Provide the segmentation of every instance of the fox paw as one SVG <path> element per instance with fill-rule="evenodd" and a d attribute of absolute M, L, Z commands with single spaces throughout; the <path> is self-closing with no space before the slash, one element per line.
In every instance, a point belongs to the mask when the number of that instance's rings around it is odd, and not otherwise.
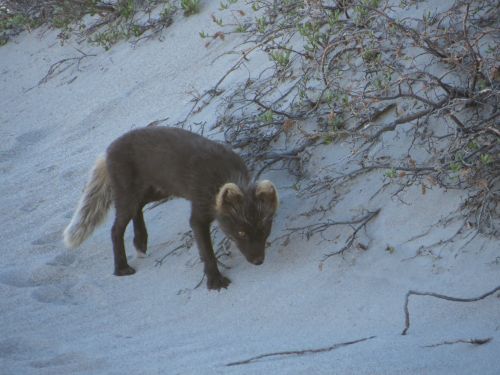
<path fill-rule="evenodd" d="M 137 257 L 138 258 L 144 258 L 148 257 L 148 254 L 140 250 L 138 250 L 136 251 Z"/>
<path fill-rule="evenodd" d="M 120 268 L 115 269 L 114 275 L 119 276 L 123 276 L 132 275 L 136 272 L 135 269 L 129 266 L 125 266 L 127 267 Z"/>
<path fill-rule="evenodd" d="M 221 275 L 219 275 L 215 277 L 208 277 L 207 280 L 207 288 L 210 290 L 219 290 L 223 288 L 226 289 L 231 282 L 230 279 Z"/>

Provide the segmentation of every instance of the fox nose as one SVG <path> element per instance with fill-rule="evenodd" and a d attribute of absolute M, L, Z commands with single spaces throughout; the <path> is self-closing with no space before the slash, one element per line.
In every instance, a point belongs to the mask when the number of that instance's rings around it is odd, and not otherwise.
<path fill-rule="evenodd" d="M 259 265 L 263 264 L 264 260 L 264 257 L 260 257 L 255 259 L 253 259 L 252 262 L 254 265 Z"/>

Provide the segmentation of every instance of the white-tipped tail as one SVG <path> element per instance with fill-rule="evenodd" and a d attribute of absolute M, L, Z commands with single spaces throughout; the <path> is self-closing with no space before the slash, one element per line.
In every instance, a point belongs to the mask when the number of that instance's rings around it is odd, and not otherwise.
<path fill-rule="evenodd" d="M 105 156 L 101 156 L 96 162 L 91 172 L 91 174 L 79 203 L 70 223 L 66 228 L 63 235 L 65 245 L 69 248 L 73 248 L 78 246 L 86 240 L 97 226 L 103 222 L 110 207 L 112 202 L 112 192 L 109 180 L 109 176 L 106 164 Z"/>

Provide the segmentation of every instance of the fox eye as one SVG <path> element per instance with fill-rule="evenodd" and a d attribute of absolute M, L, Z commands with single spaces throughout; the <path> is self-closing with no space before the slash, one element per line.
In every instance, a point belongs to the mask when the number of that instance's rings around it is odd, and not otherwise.
<path fill-rule="evenodd" d="M 243 239 L 245 239 L 247 236 L 246 232 L 242 231 L 238 231 L 238 236 Z"/>

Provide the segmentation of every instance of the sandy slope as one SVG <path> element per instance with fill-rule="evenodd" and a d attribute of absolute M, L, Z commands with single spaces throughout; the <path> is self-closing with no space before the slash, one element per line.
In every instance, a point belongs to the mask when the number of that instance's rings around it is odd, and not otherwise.
<path fill-rule="evenodd" d="M 383 208 L 361 237 L 369 250 L 352 249 L 344 258 L 332 258 L 319 267 L 323 255 L 339 248 L 343 242 L 295 237 L 286 246 L 274 241 L 264 265 L 258 268 L 247 263 L 234 247 L 225 272 L 233 281 L 229 289 L 218 293 L 196 288 L 203 272 L 194 246 L 168 258 L 160 268 L 154 262 L 181 243 L 183 233 L 189 230 L 187 202 L 174 201 L 145 213 L 150 235 L 150 258 L 135 260 L 129 232 L 126 240 L 132 264 L 139 271 L 133 277 L 119 278 L 112 276 L 112 254 L 108 221 L 77 251 L 64 250 L 60 234 L 72 214 L 91 165 L 111 140 L 128 130 L 168 116 L 171 123 L 183 119 L 190 106 L 190 90 L 204 91 L 217 82 L 236 56 L 211 61 L 225 51 L 231 51 L 238 41 L 230 38 L 205 49 L 197 31 L 213 29 L 209 14 L 218 8 L 215 1 L 200 14 L 179 20 L 169 29 L 163 42 L 152 41 L 133 49 L 125 42 L 107 52 L 79 45 L 86 53 L 96 53 L 41 86 L 36 85 L 55 61 L 80 55 L 70 43 L 60 48 L 53 31 L 24 35 L 0 49 L 0 172 L 0 232 L 2 252 L 0 274 L 0 372 L 4 374 L 221 374 L 350 374 L 498 374 L 500 370 L 500 301 L 496 295 L 472 304 L 449 302 L 428 297 L 412 297 L 410 304 L 412 321 L 408 336 L 399 335 L 404 327 L 403 298 L 409 288 L 464 297 L 475 297 L 500 285 L 499 243 L 479 236 L 464 246 L 468 238 L 434 249 L 434 255 L 414 257 L 419 246 L 448 238 L 457 228 L 432 225 L 458 207 L 464 197 L 459 193 L 430 190 L 424 195 L 416 187 L 401 196 L 405 203 L 386 194 L 367 208 Z M 297 196 L 285 172 L 270 174 L 281 192 L 281 208 L 272 237 L 279 237 L 289 227 L 305 225 L 310 220 L 296 214 L 308 210 L 312 203 Z M 370 182 L 362 181 L 348 187 L 349 192 L 326 219 L 341 220 L 354 216 L 372 193 Z M 371 340 L 323 353 L 270 357 L 254 363 L 228 367 L 224 364 L 267 353 L 321 348 L 374 336 Z M 333 164 L 341 169 L 346 151 L 340 145 L 335 151 L 311 158 L 310 170 Z M 424 347 L 446 341 L 492 337 L 492 342 L 481 346 L 463 344 Z M 210 124 L 215 121 L 215 109 L 211 105 L 197 117 Z M 229 77 L 225 87 L 237 84 L 245 72 Z M 327 234 L 332 239 L 347 229 L 336 228 Z M 430 230 L 427 235 L 410 242 L 410 238 Z"/>

